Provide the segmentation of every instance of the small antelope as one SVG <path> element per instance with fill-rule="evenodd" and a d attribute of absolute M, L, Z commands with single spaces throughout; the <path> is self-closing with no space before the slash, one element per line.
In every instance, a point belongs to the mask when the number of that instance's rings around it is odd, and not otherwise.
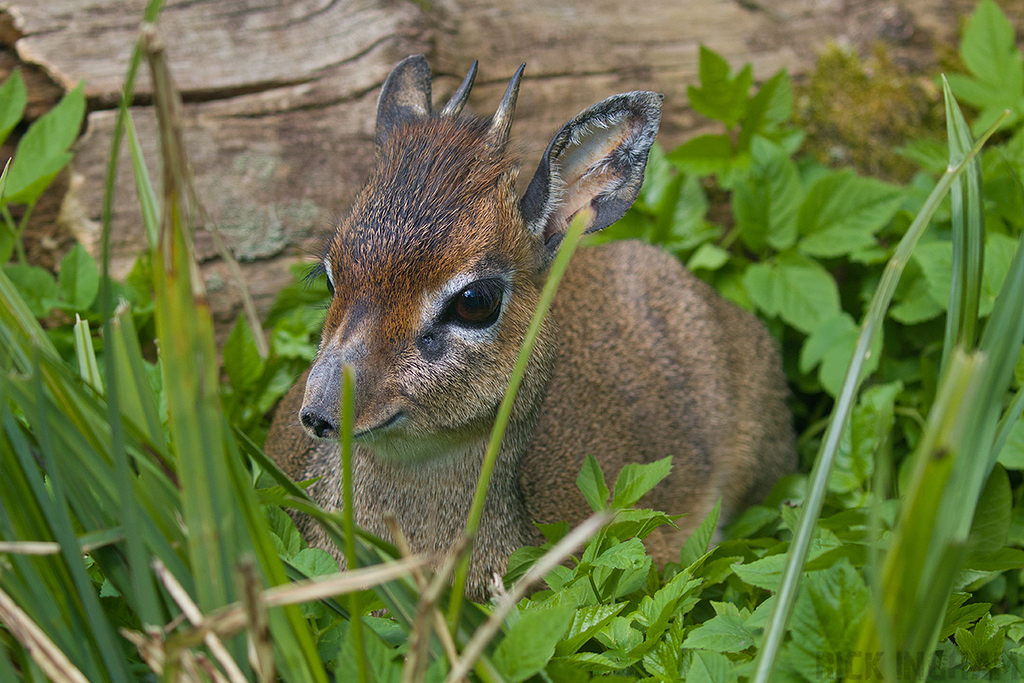
<path fill-rule="evenodd" d="M 332 294 L 315 363 L 283 400 L 267 440 L 266 450 L 296 481 L 320 477 L 309 492 L 329 510 L 342 506 L 338 442 L 342 366 L 352 364 L 356 377 L 353 473 L 356 523 L 386 538 L 385 514 L 392 511 L 414 551 L 445 551 L 461 536 L 496 413 L 548 271 L 572 217 L 590 207 L 590 233 L 619 220 L 637 197 L 660 119 L 662 95 L 636 91 L 612 96 L 572 118 L 551 140 L 523 197 L 516 196 L 517 163 L 506 150 L 523 67 L 514 74 L 495 115 L 488 120 L 460 115 L 476 74 L 476 63 L 449 102 L 437 112 L 431 106 L 431 73 L 422 55 L 402 60 L 386 80 L 379 98 L 375 138 L 377 167 L 335 233 L 321 262 Z M 721 497 L 723 518 L 763 497 L 779 476 L 795 468 L 795 454 L 786 385 L 774 340 L 755 316 L 726 301 L 667 254 L 639 241 L 623 241 L 581 248 L 570 263 L 531 357 L 497 461 L 473 553 L 467 593 L 483 600 L 515 549 L 544 541 L 534 523 L 580 522 L 590 510 L 574 483 L 587 453 L 596 456 L 610 481 L 625 464 L 673 456 L 672 474 L 645 497 L 643 504 L 674 514 L 687 513 L 677 528 L 663 527 L 647 541 L 657 561 L 675 560 L 686 537 Z M 300 529 L 311 543 L 338 552 L 311 519 L 299 518 Z"/>

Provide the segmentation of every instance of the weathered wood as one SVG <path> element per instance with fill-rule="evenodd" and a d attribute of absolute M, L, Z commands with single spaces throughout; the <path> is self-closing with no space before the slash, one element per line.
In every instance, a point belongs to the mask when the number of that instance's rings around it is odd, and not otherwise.
<path fill-rule="evenodd" d="M 666 94 L 661 142 L 671 148 L 705 124 L 687 108 L 686 88 L 697 81 L 698 45 L 704 42 L 737 66 L 752 61 L 756 78 L 765 79 L 782 66 L 797 74 L 811 65 L 815 50 L 832 38 L 865 46 L 881 35 L 899 40 L 915 30 L 916 13 L 905 8 L 961 0 L 851 0 L 821 3 L 804 0 L 528 0 L 440 0 L 418 3 L 389 0 L 301 0 L 285 3 L 244 0 L 170 1 L 158 24 L 185 104 L 186 139 L 203 201 L 241 259 L 255 261 L 284 257 L 293 259 L 329 229 L 333 217 L 344 212 L 373 164 L 372 138 L 377 90 L 396 61 L 410 53 L 425 52 L 436 74 L 435 100 L 452 91 L 474 58 L 482 67 L 467 109 L 486 116 L 491 113 L 515 67 L 528 61 L 513 134 L 529 172 L 557 126 L 594 102 L 623 90 L 652 89 Z M 91 107 L 87 130 L 76 151 L 64 218 L 85 244 L 95 245 L 115 106 L 144 5 L 141 0 L 15 0 L 8 10 L 21 37 L 14 43 L 21 60 L 42 66 L 64 88 L 84 78 Z M 115 272 L 125 272 L 144 243 L 127 156 L 121 164 L 113 228 Z M 155 176 L 153 122 L 148 106 L 148 77 L 143 77 L 133 115 Z M 199 235 L 196 245 L 203 260 L 215 256 L 210 238 Z"/>

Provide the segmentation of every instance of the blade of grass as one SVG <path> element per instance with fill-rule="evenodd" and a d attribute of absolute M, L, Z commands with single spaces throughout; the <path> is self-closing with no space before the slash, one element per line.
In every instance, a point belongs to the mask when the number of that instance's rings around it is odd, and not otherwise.
<path fill-rule="evenodd" d="M 109 270 L 110 254 L 110 236 L 121 142 L 133 97 L 135 84 L 143 55 L 141 37 L 133 49 L 114 126 L 105 182 L 101 227 L 101 285 L 98 300 L 103 321 L 104 338 L 109 340 L 114 337 L 111 320 L 115 306 Z M 121 418 L 119 388 L 119 371 L 112 344 L 105 344 L 103 354 L 108 415 L 115 479 L 119 494 L 121 522 L 129 529 L 136 529 L 141 515 L 132 492 L 131 471 L 124 443 L 124 428 Z M 129 562 L 134 571 L 131 572 L 133 590 L 139 600 L 138 615 L 144 622 L 155 623 L 162 616 L 162 608 L 148 568 L 148 554 L 141 535 L 129 534 L 126 540 Z M 163 8 L 163 0 L 149 0 L 144 11 L 144 22 L 156 22 Z"/>
<path fill-rule="evenodd" d="M 982 353 L 967 355 L 958 349 L 952 356 L 950 366 L 932 408 L 921 443 L 915 454 L 915 468 L 894 534 L 883 562 L 880 584 L 881 611 L 875 613 L 863 629 L 858 647 L 863 646 L 865 651 L 878 652 L 886 642 L 885 654 L 890 668 L 895 667 L 895 652 L 930 653 L 935 644 L 928 645 L 941 618 L 963 548 L 962 544 L 949 547 L 950 526 L 942 527 L 940 517 L 947 487 L 954 477 L 956 460 L 969 458 L 976 445 L 966 438 L 968 423 L 974 418 L 978 399 L 983 389 L 985 359 Z"/>
<path fill-rule="evenodd" d="M 559 283 L 578 244 L 592 216 L 587 209 L 578 213 L 569 228 L 553 262 L 532 319 L 526 333 L 504 397 L 498 409 L 495 422 L 485 454 L 465 529 L 465 535 L 472 539 L 478 530 L 483 511 L 486 494 L 519 386 L 524 376 L 532 350 Z M 471 557 L 469 553 L 456 570 L 448 614 L 449 627 L 454 631 L 460 616 Z"/>
<path fill-rule="evenodd" d="M 345 556 L 348 569 L 358 569 L 355 546 L 352 467 L 352 433 L 354 426 L 354 369 L 349 365 L 345 365 L 342 374 L 342 393 L 340 422 L 342 426 L 340 447 L 342 460 L 343 486 L 343 520 L 345 535 Z M 362 615 L 358 592 L 352 592 L 347 596 L 351 622 L 352 636 L 355 653 L 359 683 L 369 683 L 367 660 L 363 638 Z"/>
<path fill-rule="evenodd" d="M 963 174 L 955 180 L 950 190 L 953 249 L 952 254 L 952 274 L 943 350 L 939 376 L 943 376 L 953 349 L 959 347 L 969 351 L 976 346 L 985 239 L 984 205 L 981 199 L 981 160 L 975 157 L 968 162 Z M 965 159 L 974 143 L 969 127 L 956 103 L 944 75 L 943 83 L 949 152 L 949 166 L 954 167 Z"/>
<path fill-rule="evenodd" d="M 756 656 L 753 683 L 768 683 L 795 601 L 801 572 L 806 560 L 828 486 L 828 482 L 844 428 L 851 412 L 871 343 L 882 323 L 900 278 L 913 250 L 949 188 L 1005 118 L 1006 114 L 977 141 L 963 162 L 945 171 L 898 245 L 893 256 L 887 264 L 863 321 L 854 352 L 810 476 L 810 485 L 788 553 L 778 592 L 765 630 L 761 648 Z"/>

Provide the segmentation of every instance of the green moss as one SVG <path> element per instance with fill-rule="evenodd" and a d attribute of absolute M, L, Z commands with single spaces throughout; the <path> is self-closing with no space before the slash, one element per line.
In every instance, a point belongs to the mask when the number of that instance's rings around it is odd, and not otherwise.
<path fill-rule="evenodd" d="M 905 73 L 892 61 L 883 45 L 878 44 L 870 58 L 863 61 L 854 53 L 833 45 L 820 56 L 815 70 L 808 81 L 797 88 L 797 115 L 799 123 L 808 134 L 805 150 L 823 163 L 834 166 L 853 166 L 863 174 L 899 181 L 907 181 L 916 170 L 915 163 L 895 153 L 907 140 L 937 137 L 943 129 L 940 92 L 932 81 Z"/>

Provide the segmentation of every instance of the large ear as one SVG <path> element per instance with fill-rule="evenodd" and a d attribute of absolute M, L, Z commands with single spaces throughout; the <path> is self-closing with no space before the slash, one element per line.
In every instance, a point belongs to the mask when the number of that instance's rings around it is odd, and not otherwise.
<path fill-rule="evenodd" d="M 585 205 L 592 208 L 593 218 L 586 231 L 592 232 L 603 229 L 618 220 L 634 202 L 642 185 L 649 151 L 659 127 L 663 95 L 651 92 L 636 91 L 611 97 L 582 112 L 562 128 L 550 142 L 519 206 L 529 229 L 542 237 L 551 259 L 572 219 Z"/>
<path fill-rule="evenodd" d="M 429 67 L 424 55 L 414 55 L 402 60 L 389 75 L 383 86 L 378 100 L 375 144 L 379 150 L 391 129 L 404 122 L 430 117 L 432 111 L 431 98 L 431 76 Z"/>

